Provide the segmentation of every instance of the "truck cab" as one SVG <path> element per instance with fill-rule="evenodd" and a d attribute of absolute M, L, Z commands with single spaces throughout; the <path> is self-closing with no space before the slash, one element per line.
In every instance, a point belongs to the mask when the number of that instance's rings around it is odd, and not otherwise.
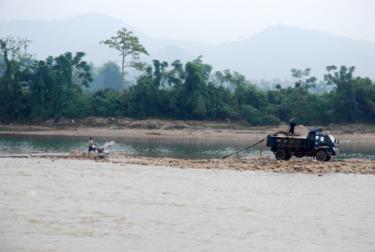
<path fill-rule="evenodd" d="M 338 142 L 333 136 L 329 134 L 323 133 L 321 128 L 317 128 L 319 129 L 314 129 L 309 132 L 314 150 L 315 150 L 315 154 L 316 158 L 320 161 L 328 161 L 332 158 L 330 157 L 338 154 Z"/>

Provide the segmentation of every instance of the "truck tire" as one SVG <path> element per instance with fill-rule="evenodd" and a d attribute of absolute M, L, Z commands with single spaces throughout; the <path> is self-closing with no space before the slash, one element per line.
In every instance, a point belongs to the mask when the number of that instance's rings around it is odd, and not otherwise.
<path fill-rule="evenodd" d="M 329 161 L 327 160 L 329 155 L 327 153 L 325 150 L 318 150 L 316 153 L 316 159 L 319 161 Z"/>
<path fill-rule="evenodd" d="M 288 160 L 292 157 L 291 156 L 286 150 L 282 149 L 278 149 L 275 153 L 275 156 L 277 160 Z"/>
<path fill-rule="evenodd" d="M 331 159 L 331 155 L 327 155 L 327 157 L 325 161 L 329 161 Z"/>

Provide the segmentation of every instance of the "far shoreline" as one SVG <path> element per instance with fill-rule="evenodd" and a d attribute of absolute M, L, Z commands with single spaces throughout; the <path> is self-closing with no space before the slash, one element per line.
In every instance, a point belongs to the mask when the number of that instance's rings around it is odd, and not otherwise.
<path fill-rule="evenodd" d="M 0 124 L 0 135 L 22 135 L 88 137 L 113 138 L 138 138 L 161 139 L 181 141 L 192 140 L 199 141 L 238 143 L 247 143 L 256 141 L 265 137 L 277 131 L 287 131 L 288 125 L 270 126 L 244 126 L 237 123 L 218 121 L 185 121 L 152 119 L 142 120 L 100 118 L 88 118 L 81 121 L 65 120 L 58 124 L 54 124 L 50 122 L 35 124 Z M 375 125 L 349 124 L 351 125 L 335 125 L 321 126 L 325 132 L 332 134 L 343 143 L 364 144 L 371 144 L 375 143 Z M 309 129 L 318 127 L 316 126 L 305 126 Z"/>

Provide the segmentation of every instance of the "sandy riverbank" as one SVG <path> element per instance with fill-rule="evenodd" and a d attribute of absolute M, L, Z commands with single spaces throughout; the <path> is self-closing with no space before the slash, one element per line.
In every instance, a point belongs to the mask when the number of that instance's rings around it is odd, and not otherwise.
<path fill-rule="evenodd" d="M 236 124 L 224 122 L 186 121 L 156 120 L 141 120 L 141 121 L 125 119 L 99 119 L 94 119 L 75 122 L 65 121 L 60 124 L 56 124 L 48 123 L 36 125 L 0 125 L 0 134 L 35 135 L 79 136 L 83 137 L 120 138 L 150 138 L 192 140 L 201 140 L 213 142 L 241 142 L 246 143 L 258 140 L 269 134 L 279 131 L 287 131 L 287 125 L 281 125 L 277 127 L 263 126 L 265 127 L 246 127 Z M 323 126 L 324 131 L 332 134 L 343 143 L 364 144 L 373 144 L 375 141 L 375 127 L 370 125 L 337 125 Z M 313 128 L 317 126 L 309 126 L 306 128 Z"/>
<path fill-rule="evenodd" d="M 327 162 L 321 162 L 308 158 L 301 160 L 294 159 L 287 161 L 279 161 L 272 158 L 247 158 L 235 159 L 229 158 L 224 160 L 222 159 L 211 159 L 195 160 L 183 159 L 161 158 L 139 157 L 126 156 L 122 157 L 117 157 L 109 158 L 107 162 L 117 163 L 158 166 L 164 166 L 182 168 L 194 168 L 201 169 L 224 170 L 251 171 L 261 171 L 283 173 L 306 173 L 322 175 L 326 173 L 363 174 L 371 174 L 375 175 L 375 161 L 362 159 L 334 160 Z"/>
<path fill-rule="evenodd" d="M 128 164 L 137 162 L 128 158 L 128 163 L 96 162 L 92 160 L 52 159 L 31 158 L 27 159 L 0 159 L 0 251 L 14 252 L 27 251 L 34 252 L 67 251 L 71 252 L 122 251 L 307 251 L 374 251 L 375 216 L 374 179 L 373 175 L 355 175 L 333 174 L 322 176 L 303 174 L 282 174 L 258 172 L 241 172 L 225 169 L 216 170 L 198 169 L 179 169 L 157 166 Z"/>
<path fill-rule="evenodd" d="M 319 162 L 312 158 L 294 159 L 287 161 L 280 161 L 267 157 L 248 157 L 220 159 L 182 159 L 162 157 L 149 157 L 135 156 L 117 153 L 107 156 L 99 155 L 89 155 L 76 152 L 69 154 L 36 154 L 33 156 L 17 155 L 27 159 L 42 158 L 49 160 L 66 160 L 68 163 L 71 160 L 92 160 L 97 162 L 126 165 L 160 166 L 186 169 L 189 168 L 199 169 L 218 170 L 251 171 L 260 171 L 278 173 L 294 173 L 315 174 L 320 175 L 332 173 L 355 174 L 370 174 L 375 175 L 375 161 L 364 159 L 355 159 L 337 160 L 333 159 L 328 162 Z M 16 154 L 13 159 L 18 160 Z"/>

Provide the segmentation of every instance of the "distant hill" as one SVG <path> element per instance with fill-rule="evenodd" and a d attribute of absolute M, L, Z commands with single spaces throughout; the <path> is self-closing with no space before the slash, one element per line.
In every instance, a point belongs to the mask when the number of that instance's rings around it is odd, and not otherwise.
<path fill-rule="evenodd" d="M 215 63 L 218 68 L 226 67 L 233 68 L 249 76 L 253 76 L 257 78 L 285 77 L 289 75 L 291 68 L 301 68 L 310 67 L 318 77 L 324 75 L 326 65 L 353 65 L 357 68 L 356 72 L 363 75 L 375 78 L 375 43 L 367 41 L 355 40 L 322 32 L 298 28 L 278 26 L 269 28 L 253 36 L 246 40 L 223 44 L 209 50 L 206 55 L 206 59 Z"/>
<path fill-rule="evenodd" d="M 98 43 L 108 38 L 121 28 L 126 27 L 136 33 L 151 54 L 150 59 L 154 58 L 171 61 L 178 58 L 184 61 L 192 59 L 200 55 L 204 55 L 204 60 L 219 70 L 227 68 L 238 71 L 251 79 L 289 78 L 291 68 L 302 68 L 309 67 L 313 69 L 312 73 L 318 77 L 323 76 L 325 65 L 353 65 L 357 67 L 357 74 L 375 79 L 375 42 L 351 39 L 322 32 L 300 28 L 280 26 L 271 27 L 245 40 L 231 42 L 214 46 L 205 46 L 189 42 L 158 39 L 151 38 L 134 27 L 129 26 L 121 20 L 100 14 L 88 14 L 54 21 L 20 21 L 0 23 L 0 38 L 8 35 L 26 37 L 33 40 L 29 50 L 37 55 L 38 59 L 68 51 L 83 51 L 87 53 L 88 60 L 100 65 L 109 60 L 118 60 L 116 52 Z"/>

